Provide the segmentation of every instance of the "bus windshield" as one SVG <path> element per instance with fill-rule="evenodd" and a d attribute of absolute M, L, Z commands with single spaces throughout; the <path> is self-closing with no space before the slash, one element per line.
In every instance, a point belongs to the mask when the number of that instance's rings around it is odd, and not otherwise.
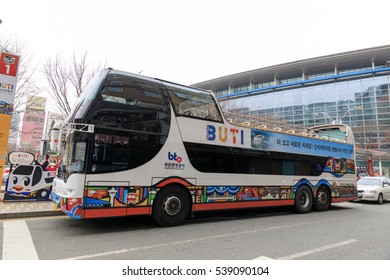
<path fill-rule="evenodd" d="M 96 95 L 99 87 L 102 82 L 106 76 L 107 74 L 107 70 L 103 70 L 105 71 L 102 71 L 96 75 L 94 77 L 87 85 L 80 96 L 77 103 L 75 107 L 69 115 L 69 120 L 74 119 L 82 118 L 82 116 L 86 109 L 95 98 Z"/>

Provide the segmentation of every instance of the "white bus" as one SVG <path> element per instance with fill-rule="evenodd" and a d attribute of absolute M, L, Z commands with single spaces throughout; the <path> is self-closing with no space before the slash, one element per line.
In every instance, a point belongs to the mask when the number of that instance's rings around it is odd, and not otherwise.
<path fill-rule="evenodd" d="M 341 124 L 325 125 L 311 128 L 305 131 L 295 131 L 272 128 L 261 123 L 250 122 L 234 123 L 225 118 L 216 100 L 211 92 L 185 86 L 157 79 L 110 69 L 106 69 L 93 79 L 80 98 L 66 125 L 68 130 L 66 142 L 65 165 L 59 168 L 54 182 L 52 195 L 55 202 L 64 212 L 75 219 L 138 215 L 151 215 L 158 224 L 164 226 L 178 225 L 194 213 L 199 211 L 292 205 L 301 213 L 306 213 L 315 208 L 320 211 L 327 210 L 331 203 L 356 199 L 356 186 L 354 140 L 350 128 Z"/>

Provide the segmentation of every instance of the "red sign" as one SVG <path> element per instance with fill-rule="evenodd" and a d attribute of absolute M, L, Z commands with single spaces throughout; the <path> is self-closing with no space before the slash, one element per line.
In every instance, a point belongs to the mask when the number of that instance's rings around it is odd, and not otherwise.
<path fill-rule="evenodd" d="M 374 172 L 373 163 L 372 157 L 370 157 L 367 161 L 367 169 L 369 176 L 374 176 Z"/>
<path fill-rule="evenodd" d="M 15 55 L 5 53 L 1 53 L 0 62 L 0 74 L 16 77 L 19 57 Z"/>

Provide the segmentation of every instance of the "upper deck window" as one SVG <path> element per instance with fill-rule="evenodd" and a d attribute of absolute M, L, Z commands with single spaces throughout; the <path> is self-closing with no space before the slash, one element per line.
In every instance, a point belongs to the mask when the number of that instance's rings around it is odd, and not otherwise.
<path fill-rule="evenodd" d="M 171 99 L 174 110 L 177 116 L 182 116 L 215 121 L 222 122 L 222 118 L 216 102 L 211 93 L 198 90 L 189 90 L 180 88 L 168 87 L 169 95 Z"/>
<path fill-rule="evenodd" d="M 169 101 L 164 96 L 165 90 L 161 84 L 131 76 L 116 74 L 109 74 L 102 85 L 95 101 L 91 106 L 87 118 L 91 120 L 96 126 L 115 129 L 134 131 L 141 131 L 144 133 L 152 133 L 167 134 L 167 131 L 163 131 L 168 125 L 170 121 Z"/>
<path fill-rule="evenodd" d="M 163 111 L 165 105 L 164 101 L 162 97 L 161 89 L 155 84 L 149 83 L 142 81 L 138 81 L 137 79 L 124 76 L 116 75 L 109 75 L 106 83 L 102 89 L 101 92 L 102 99 L 107 102 L 112 102 L 117 103 L 122 105 L 135 106 L 139 108 L 144 108 L 156 110 Z"/>

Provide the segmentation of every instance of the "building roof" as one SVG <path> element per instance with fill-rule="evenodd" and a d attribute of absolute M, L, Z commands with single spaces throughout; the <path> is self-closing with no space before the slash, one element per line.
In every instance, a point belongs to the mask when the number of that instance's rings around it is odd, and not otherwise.
<path fill-rule="evenodd" d="M 375 47 L 357 50 L 296 61 L 238 73 L 201 82 L 192 85 L 192 86 L 206 89 L 217 90 L 221 88 L 225 88 L 230 85 L 248 85 L 254 83 L 272 81 L 276 78 L 277 80 L 296 77 L 302 77 L 302 75 L 313 75 L 322 73 L 338 71 L 368 67 L 373 67 L 373 65 L 385 65 L 390 66 L 390 45 Z"/>

